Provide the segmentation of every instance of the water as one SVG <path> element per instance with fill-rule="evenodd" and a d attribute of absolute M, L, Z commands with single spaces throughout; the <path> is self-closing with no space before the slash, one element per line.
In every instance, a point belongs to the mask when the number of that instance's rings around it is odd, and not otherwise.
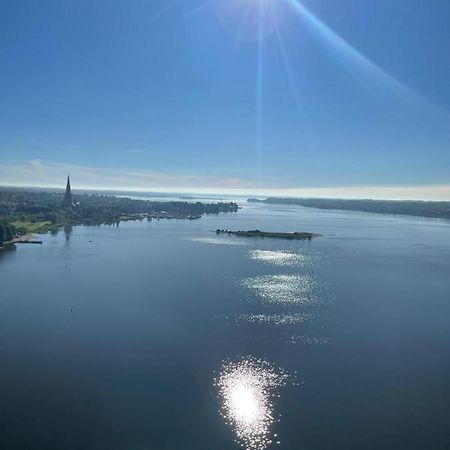
<path fill-rule="evenodd" d="M 0 449 L 180 450 L 199 449 L 269 448 L 317 450 L 338 449 L 444 449 L 450 446 L 450 226 L 443 221 L 254 204 L 234 214 L 208 217 L 198 221 L 125 222 L 118 227 L 80 227 L 44 237 L 43 246 L 24 246 L 0 255 Z M 321 232 L 326 236 L 308 241 L 239 238 L 211 233 L 215 228 Z"/>

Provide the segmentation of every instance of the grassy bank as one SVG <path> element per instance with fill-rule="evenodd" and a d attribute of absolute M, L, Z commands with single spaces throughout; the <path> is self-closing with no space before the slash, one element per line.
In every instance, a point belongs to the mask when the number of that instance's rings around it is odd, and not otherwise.
<path fill-rule="evenodd" d="M 47 221 L 30 222 L 26 221 L 15 221 L 10 223 L 20 232 L 25 234 L 32 233 L 45 233 L 49 231 L 54 228 L 54 225 Z"/>

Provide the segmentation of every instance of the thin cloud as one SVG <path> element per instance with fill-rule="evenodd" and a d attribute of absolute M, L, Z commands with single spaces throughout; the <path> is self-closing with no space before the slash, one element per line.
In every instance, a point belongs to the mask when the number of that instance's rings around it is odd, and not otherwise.
<path fill-rule="evenodd" d="M 70 173 L 74 188 L 123 189 L 148 190 L 166 188 L 174 188 L 178 189 L 185 188 L 225 188 L 229 187 L 236 188 L 249 186 L 248 182 L 235 178 L 227 178 L 202 176 L 187 174 L 171 174 L 159 171 L 128 169 L 121 169 L 102 168 L 51 162 L 44 162 L 40 160 L 33 160 L 18 164 L 0 164 L 0 178 L 3 185 L 44 186 L 61 186 L 64 182 L 66 174 Z"/>
<path fill-rule="evenodd" d="M 44 161 L 37 159 L 18 164 L 0 164 L 0 179 L 2 185 L 48 187 L 64 187 L 66 174 L 70 174 L 74 188 L 92 189 L 140 191 L 185 192 L 255 196 L 275 196 L 329 198 L 362 198 L 381 199 L 450 201 L 450 184 L 406 186 L 350 186 L 297 188 L 277 185 L 263 185 L 252 180 L 235 177 L 206 176 L 182 173 L 172 173 L 139 169 L 122 169 L 102 168 Z"/>

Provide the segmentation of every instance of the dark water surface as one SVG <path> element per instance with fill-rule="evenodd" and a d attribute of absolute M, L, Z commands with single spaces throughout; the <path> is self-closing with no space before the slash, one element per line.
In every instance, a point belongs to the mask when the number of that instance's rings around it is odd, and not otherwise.
<path fill-rule="evenodd" d="M 246 447 L 317 450 L 340 449 L 450 449 L 450 224 L 441 221 L 266 205 L 248 205 L 236 214 L 213 216 L 197 221 L 124 222 L 118 227 L 74 227 L 70 234 L 45 235 L 43 246 L 24 245 L 0 255 L 0 449 L 216 450 Z M 327 236 L 306 242 L 217 236 L 209 231 L 217 228 L 321 232 Z M 268 385 L 264 384 L 270 370 L 277 374 L 288 373 L 291 377 L 272 391 L 281 395 L 265 403 Z M 273 409 L 274 421 L 252 422 L 245 412 L 258 413 L 255 408 Z M 251 396 L 236 406 L 235 390 L 243 381 Z M 224 398 L 230 407 L 221 412 L 236 415 L 233 429 L 219 413 Z M 266 427 L 272 444 L 258 438 L 258 426 Z M 222 364 L 228 360 L 228 367 L 228 379 Z M 246 432 L 257 439 L 246 439 Z"/>

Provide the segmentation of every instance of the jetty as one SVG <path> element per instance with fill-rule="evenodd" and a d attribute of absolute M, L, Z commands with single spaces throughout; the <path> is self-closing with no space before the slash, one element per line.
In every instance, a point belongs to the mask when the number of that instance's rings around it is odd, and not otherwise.
<path fill-rule="evenodd" d="M 215 234 L 224 234 L 237 236 L 242 237 L 249 237 L 272 238 L 276 238 L 292 240 L 310 240 L 313 238 L 323 236 L 317 233 L 303 232 L 270 232 L 258 230 L 250 230 L 244 231 L 240 230 L 238 231 L 234 231 L 225 229 L 217 229 Z"/>
<path fill-rule="evenodd" d="M 12 247 L 17 244 L 43 244 L 42 240 L 35 239 L 33 235 L 29 233 L 19 236 L 18 236 L 13 239 L 9 241 L 5 241 L 2 243 L 0 243 L 0 248 L 3 249 L 7 248 Z"/>

